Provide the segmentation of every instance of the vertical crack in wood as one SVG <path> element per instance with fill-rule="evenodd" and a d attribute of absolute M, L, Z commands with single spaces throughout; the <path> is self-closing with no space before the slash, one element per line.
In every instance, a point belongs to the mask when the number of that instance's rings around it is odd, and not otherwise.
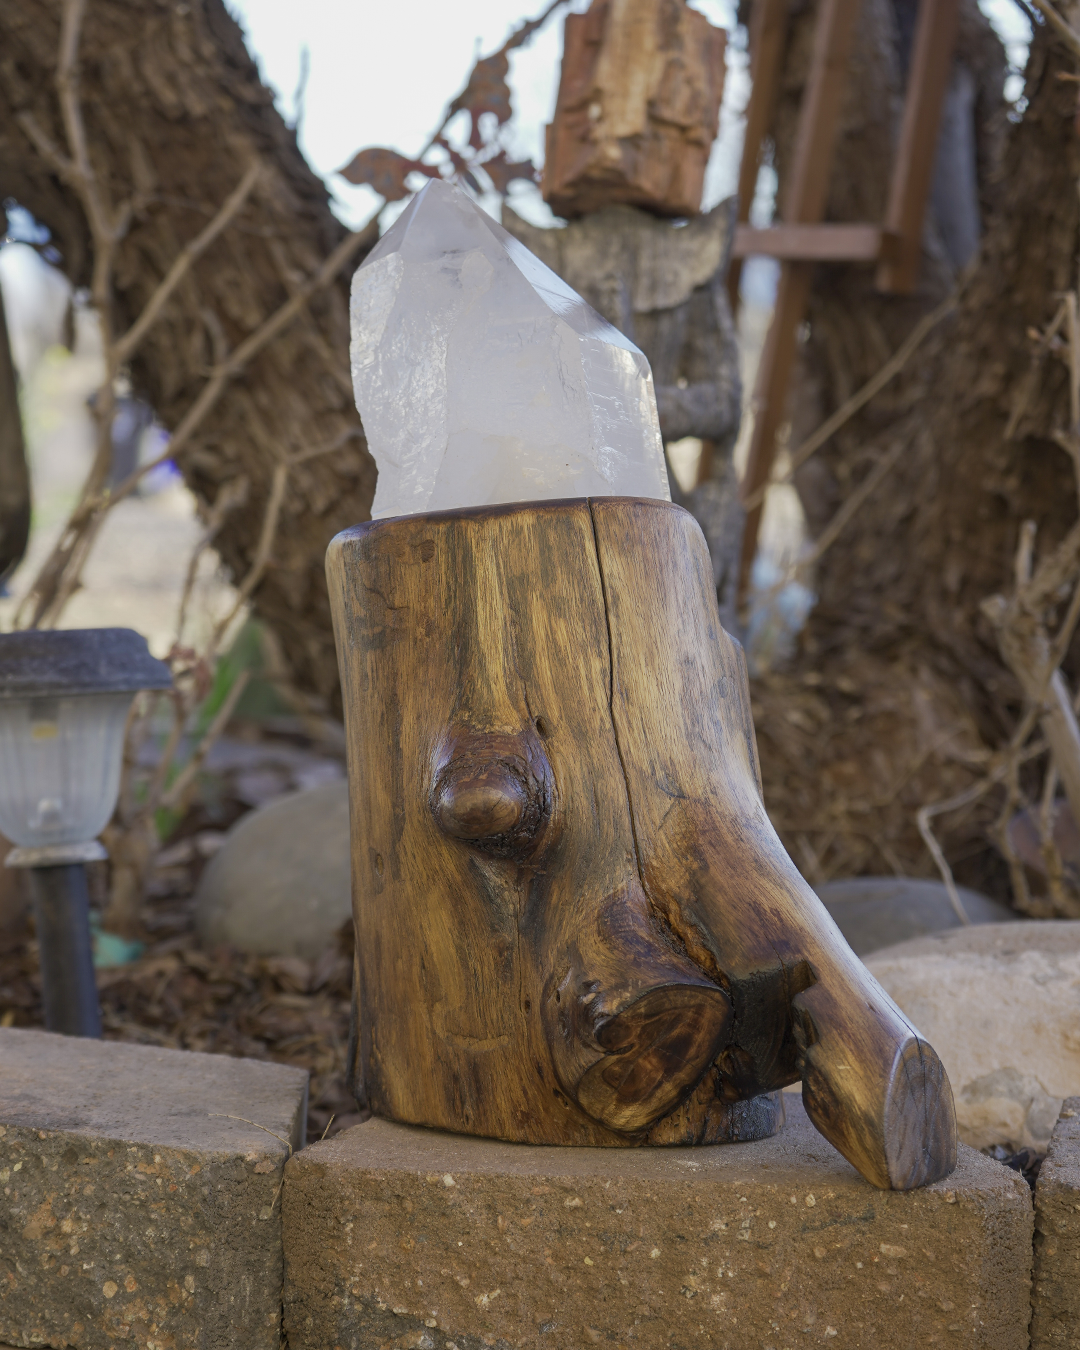
<path fill-rule="evenodd" d="M 609 661 L 609 691 L 608 704 L 610 721 L 625 788 L 636 864 L 641 885 L 647 897 L 649 892 L 644 873 L 643 861 L 640 848 L 629 776 L 614 708 L 615 662 L 610 603 L 595 515 L 593 498 L 587 499 L 603 602 Z"/>

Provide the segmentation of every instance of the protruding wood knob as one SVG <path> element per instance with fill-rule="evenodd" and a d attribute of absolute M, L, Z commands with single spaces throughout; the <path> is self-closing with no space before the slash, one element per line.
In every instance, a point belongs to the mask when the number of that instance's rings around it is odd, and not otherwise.
<path fill-rule="evenodd" d="M 584 1075 L 577 1087 L 577 1101 L 588 1113 L 616 1131 L 633 1132 L 647 1128 L 678 1105 L 716 1057 L 732 1016 L 730 1002 L 720 989 L 672 985 L 647 992 L 620 1013 L 598 1026 L 595 1040 L 608 1053 Z"/>
<path fill-rule="evenodd" d="M 457 771 L 451 770 L 438 785 L 433 809 L 436 821 L 443 832 L 454 838 L 470 841 L 498 838 L 518 829 L 525 816 L 528 800 L 524 783 L 507 765 L 498 762 L 485 765 L 472 764 Z"/>

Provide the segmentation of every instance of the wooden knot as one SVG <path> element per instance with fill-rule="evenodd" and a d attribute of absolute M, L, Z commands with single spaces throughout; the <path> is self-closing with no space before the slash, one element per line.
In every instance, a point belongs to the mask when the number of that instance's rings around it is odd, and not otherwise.
<path fill-rule="evenodd" d="M 456 773 L 453 766 L 438 784 L 433 805 L 435 819 L 445 834 L 461 840 L 476 841 L 505 836 L 518 829 L 526 814 L 528 799 L 525 785 L 506 763 L 462 765 Z"/>
<path fill-rule="evenodd" d="M 430 805 L 436 824 L 445 835 L 496 856 L 524 860 L 545 836 L 553 799 L 552 773 L 538 738 L 530 727 L 518 735 L 457 730 L 437 755 Z"/>

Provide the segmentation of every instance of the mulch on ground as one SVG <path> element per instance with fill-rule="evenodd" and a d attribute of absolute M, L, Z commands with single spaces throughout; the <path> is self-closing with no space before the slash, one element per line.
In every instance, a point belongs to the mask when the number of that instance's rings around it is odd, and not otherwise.
<path fill-rule="evenodd" d="M 316 961 L 254 957 L 228 949 L 202 950 L 193 934 L 184 934 L 150 946 L 141 958 L 125 966 L 97 972 L 105 1038 L 180 1049 L 269 1060 L 307 1069 L 311 1076 L 308 1121 L 308 1142 L 363 1120 L 344 1083 L 349 1029 L 352 959 L 342 944 L 330 948 Z M 0 1023 L 7 1026 L 43 1026 L 36 941 L 27 935 L 18 940 L 8 939 L 0 956 Z"/>
<path fill-rule="evenodd" d="M 276 762 L 288 751 L 306 774 L 326 764 L 310 752 L 303 756 L 280 738 L 249 747 L 234 741 L 215 748 L 226 767 L 206 778 L 205 789 L 156 861 L 142 917 L 146 949 L 135 962 L 97 972 L 105 1038 L 179 1049 L 268 1060 L 306 1069 L 310 1073 L 308 1142 L 364 1120 L 344 1082 L 349 1033 L 353 939 L 351 923 L 344 924 L 333 943 L 315 960 L 256 956 L 228 948 L 204 949 L 194 928 L 193 895 L 202 869 L 232 823 L 262 800 L 306 784 Z M 0 867 L 0 1026 L 43 1027 L 38 951 L 30 919 L 17 889 L 23 877 Z M 100 913 L 108 900 L 108 879 L 104 863 L 89 868 L 92 902 Z M 262 784 L 273 769 L 281 780 Z"/>

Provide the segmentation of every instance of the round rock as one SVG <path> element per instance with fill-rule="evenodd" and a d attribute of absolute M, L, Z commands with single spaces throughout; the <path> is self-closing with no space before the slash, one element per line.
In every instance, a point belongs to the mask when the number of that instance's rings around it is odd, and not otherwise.
<path fill-rule="evenodd" d="M 919 937 L 961 926 L 962 921 L 952 905 L 945 885 L 939 881 L 906 877 L 860 877 L 827 882 L 815 887 L 817 893 L 854 952 L 860 956 Z M 1009 922 L 1017 917 L 1009 908 L 977 892 L 961 887 L 957 889 L 963 909 L 972 924 Z"/>
<path fill-rule="evenodd" d="M 196 923 L 201 938 L 206 945 L 227 944 L 252 954 L 315 958 L 333 941 L 335 932 L 351 916 L 348 790 L 344 780 L 284 796 L 245 816 L 230 832 L 204 872 L 196 894 Z"/>
<path fill-rule="evenodd" d="M 977 1149 L 1000 1144 L 1016 1151 L 1026 1146 L 1044 1152 L 1064 1098 L 1080 1094 L 1080 921 L 1024 921 L 968 927 L 910 941 L 869 955 L 866 966 L 941 1057 L 953 1087 L 960 1138 Z"/>

